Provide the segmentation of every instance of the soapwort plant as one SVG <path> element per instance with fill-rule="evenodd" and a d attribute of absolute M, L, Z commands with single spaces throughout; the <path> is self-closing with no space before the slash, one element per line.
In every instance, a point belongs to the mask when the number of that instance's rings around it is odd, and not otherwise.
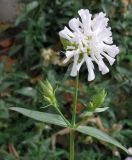
<path fill-rule="evenodd" d="M 73 57 L 73 65 L 71 71 L 71 76 L 76 77 L 75 81 L 74 103 L 71 120 L 67 119 L 66 118 L 61 111 L 59 104 L 56 97 L 56 89 L 54 89 L 48 80 L 40 82 L 41 92 L 44 101 L 48 102 L 48 106 L 53 106 L 58 113 L 59 114 L 55 114 L 49 113 L 36 111 L 18 107 L 13 107 L 10 109 L 20 113 L 26 116 L 42 122 L 57 125 L 65 128 L 69 128 L 70 132 L 70 160 L 74 160 L 74 154 L 75 132 L 79 132 L 93 137 L 99 140 L 107 142 L 118 147 L 127 152 L 127 149 L 124 147 L 117 141 L 105 133 L 98 129 L 93 127 L 84 125 L 84 120 L 91 116 L 95 113 L 103 112 L 109 108 L 107 107 L 101 107 L 105 101 L 106 93 L 104 89 L 98 93 L 93 96 L 93 97 L 86 107 L 81 115 L 79 115 L 81 119 L 78 123 L 77 118 L 77 105 L 78 93 L 79 73 L 81 67 L 85 62 L 88 70 L 88 81 L 91 81 L 95 79 L 94 67 L 94 63 L 96 63 L 100 72 L 103 74 L 109 73 L 109 68 L 105 65 L 104 59 L 108 60 L 109 64 L 112 65 L 114 64 L 116 55 L 119 54 L 119 49 L 113 42 L 111 28 L 107 26 L 109 20 L 106 16 L 106 14 L 102 12 L 94 16 L 93 18 L 88 9 L 82 9 L 78 11 L 80 17 L 71 19 L 69 22 L 69 27 L 66 27 L 61 31 L 59 33 L 61 41 L 65 50 L 66 60 L 65 58 L 64 63 L 69 62 Z"/>

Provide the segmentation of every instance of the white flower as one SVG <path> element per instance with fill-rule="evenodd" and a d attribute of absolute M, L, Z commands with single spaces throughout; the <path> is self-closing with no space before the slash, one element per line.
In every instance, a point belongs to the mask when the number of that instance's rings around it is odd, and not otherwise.
<path fill-rule="evenodd" d="M 132 155 L 132 147 L 129 147 L 128 149 L 129 155 Z"/>
<path fill-rule="evenodd" d="M 92 15 L 90 14 L 88 9 L 82 9 L 78 11 L 80 18 L 74 18 L 69 21 L 69 28 L 65 27 L 64 28 L 63 30 L 59 32 L 61 39 L 65 39 L 68 43 L 69 44 L 66 48 L 66 58 L 63 63 L 67 63 L 73 56 L 74 58 L 73 66 L 71 72 L 71 76 L 76 76 L 80 69 L 80 68 L 85 61 L 88 69 L 88 81 L 91 81 L 95 79 L 94 68 L 93 62 L 96 62 L 98 66 L 99 70 L 103 74 L 109 73 L 109 69 L 103 61 L 104 57 L 105 57 L 112 66 L 115 60 L 115 56 L 119 53 L 119 48 L 115 45 L 113 44 L 111 28 L 109 27 L 108 26 L 108 18 L 106 18 L 106 14 L 105 14 L 101 12 L 98 14 L 92 19 Z"/>
<path fill-rule="evenodd" d="M 132 160 L 132 157 L 128 157 L 124 160 Z"/>

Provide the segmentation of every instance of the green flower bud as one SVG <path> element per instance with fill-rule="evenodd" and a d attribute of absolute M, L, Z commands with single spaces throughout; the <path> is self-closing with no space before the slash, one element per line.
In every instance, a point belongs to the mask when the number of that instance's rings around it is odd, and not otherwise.
<path fill-rule="evenodd" d="M 91 102 L 87 105 L 89 109 L 93 111 L 97 108 L 99 107 L 104 103 L 105 99 L 105 98 L 107 94 L 105 91 L 106 90 L 103 90 L 99 92 L 93 96 Z"/>
<path fill-rule="evenodd" d="M 48 80 L 47 80 L 43 82 L 41 80 L 39 83 L 41 88 L 41 92 L 43 99 L 49 103 L 50 104 L 56 107 L 57 107 L 57 101 L 55 95 L 55 91 L 52 86 Z"/>

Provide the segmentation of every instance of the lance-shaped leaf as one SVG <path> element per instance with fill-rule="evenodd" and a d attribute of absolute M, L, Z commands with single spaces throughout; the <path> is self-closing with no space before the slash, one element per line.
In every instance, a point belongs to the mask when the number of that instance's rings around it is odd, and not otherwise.
<path fill-rule="evenodd" d="M 80 117 L 87 117 L 91 116 L 95 113 L 98 113 L 106 111 L 106 110 L 110 108 L 108 107 L 105 107 L 101 108 L 96 108 L 95 111 L 86 111 L 81 114 Z"/>
<path fill-rule="evenodd" d="M 101 108 L 96 108 L 94 112 L 94 113 L 98 113 L 103 112 L 109 109 L 109 107 L 105 107 Z"/>
<path fill-rule="evenodd" d="M 43 122 L 56 125 L 63 127 L 67 127 L 67 125 L 60 115 L 48 113 L 36 111 L 23 108 L 17 107 L 11 107 L 10 109 L 14 111 L 16 111 L 26 116 L 42 122 Z"/>
<path fill-rule="evenodd" d="M 124 147 L 117 141 L 105 133 L 95 128 L 87 126 L 78 126 L 80 127 L 76 128 L 76 130 L 84 134 L 86 134 L 98 139 L 109 143 L 115 145 L 115 146 L 120 148 L 126 152 L 128 153 L 127 149 Z"/>

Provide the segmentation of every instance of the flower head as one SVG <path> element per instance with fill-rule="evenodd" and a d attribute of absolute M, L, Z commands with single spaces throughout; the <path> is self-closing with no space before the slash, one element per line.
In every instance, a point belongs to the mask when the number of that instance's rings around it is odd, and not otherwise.
<path fill-rule="evenodd" d="M 78 11 L 80 18 L 74 18 L 69 21 L 69 28 L 65 26 L 63 30 L 59 32 L 60 37 L 63 42 L 65 41 L 67 45 L 66 48 L 66 58 L 63 63 L 67 63 L 73 56 L 74 60 L 73 65 L 71 72 L 71 76 L 76 76 L 80 69 L 83 63 L 86 62 L 87 67 L 88 71 L 88 81 L 91 81 L 95 79 L 94 68 L 93 62 L 96 62 L 98 66 L 99 70 L 103 74 L 109 73 L 109 69 L 104 62 L 103 60 L 105 57 L 112 66 L 115 60 L 115 56 L 119 53 L 119 48 L 115 45 L 113 44 L 111 28 L 109 26 L 108 28 L 108 23 L 109 19 L 107 17 L 106 19 L 106 14 L 101 12 L 98 14 L 93 18 L 88 9 L 82 9 Z"/>

